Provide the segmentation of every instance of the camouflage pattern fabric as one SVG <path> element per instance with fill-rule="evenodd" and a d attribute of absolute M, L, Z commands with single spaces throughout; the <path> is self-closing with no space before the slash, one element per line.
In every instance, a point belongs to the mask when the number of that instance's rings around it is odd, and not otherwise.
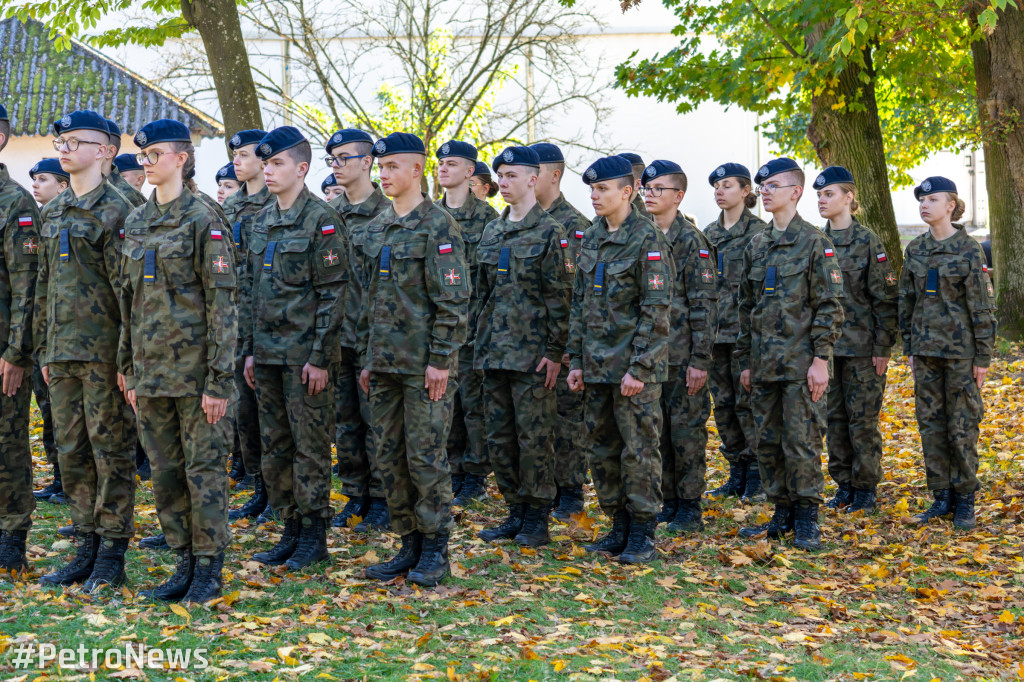
<path fill-rule="evenodd" d="M 43 425 L 42 441 L 47 462 L 52 468 L 58 466 L 58 459 L 50 407 L 49 390 L 43 378 L 40 364 L 34 363 L 31 379 L 32 383 L 32 389 L 40 414 Z"/>
<path fill-rule="evenodd" d="M 684 373 L 679 378 L 662 384 L 661 407 L 663 418 L 660 440 L 660 450 L 662 461 L 661 491 L 664 499 L 699 500 L 704 494 L 706 487 L 706 447 L 708 439 L 707 421 L 711 413 L 710 391 L 706 383 L 693 397 L 687 394 L 685 368 L 681 368 Z"/>
<path fill-rule="evenodd" d="M 117 166 L 112 166 L 110 175 L 107 178 L 111 184 L 120 195 L 134 207 L 138 207 L 147 202 L 145 196 L 124 178 Z"/>
<path fill-rule="evenodd" d="M 823 500 L 824 479 L 821 466 L 821 453 L 825 424 L 825 397 L 816 403 L 812 402 L 806 378 L 801 381 L 782 381 L 752 382 L 751 403 L 758 436 L 756 447 L 759 472 L 768 501 L 775 505 L 821 504 Z"/>
<path fill-rule="evenodd" d="M 715 344 L 735 344 L 740 332 L 739 313 L 739 296 L 740 286 L 746 275 L 743 263 L 743 253 L 753 237 L 765 228 L 766 223 L 749 210 L 745 209 L 739 221 L 729 228 L 723 227 L 724 213 L 720 214 L 716 222 L 709 224 L 705 229 L 705 234 L 717 251 L 716 267 L 721 263 L 718 273 L 719 293 L 718 301 L 719 317 L 719 325 Z M 716 401 L 715 410 L 720 409 Z"/>
<path fill-rule="evenodd" d="M 886 382 L 886 375 L 879 376 L 875 370 L 871 357 L 835 357 L 833 367 L 833 377 L 829 384 L 827 395 L 828 424 L 826 437 L 829 474 L 837 484 L 845 484 L 861 490 L 873 489 L 881 482 L 883 473 L 882 466 L 883 443 L 879 425 L 879 416 L 882 405 Z"/>

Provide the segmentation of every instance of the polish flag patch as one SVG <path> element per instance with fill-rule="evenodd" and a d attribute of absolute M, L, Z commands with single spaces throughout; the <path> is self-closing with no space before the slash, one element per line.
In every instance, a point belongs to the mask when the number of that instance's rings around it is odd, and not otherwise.
<path fill-rule="evenodd" d="M 661 251 L 649 251 L 647 254 L 647 261 L 661 261 Z"/>
<path fill-rule="evenodd" d="M 882 253 L 878 253 L 876 256 L 878 262 L 886 262 L 887 260 L 887 256 L 884 252 Z"/>
<path fill-rule="evenodd" d="M 575 230 L 575 238 L 580 239 L 584 238 L 584 231 L 579 230 Z"/>
<path fill-rule="evenodd" d="M 32 216 L 20 216 L 18 220 L 19 227 L 29 227 L 33 225 L 33 220 Z"/>
<path fill-rule="evenodd" d="M 560 244 L 561 248 L 568 248 L 569 244 L 568 240 L 566 239 L 560 239 Z"/>
<path fill-rule="evenodd" d="M 223 235 L 221 229 L 212 229 L 210 233 L 211 239 L 216 240 L 223 240 Z"/>
<path fill-rule="evenodd" d="M 332 224 L 328 225 L 324 225 L 320 228 L 323 235 L 330 235 L 335 233 L 335 226 Z"/>
<path fill-rule="evenodd" d="M 710 256 L 709 251 L 705 249 L 700 249 L 699 252 L 699 257 L 702 258 L 708 259 Z"/>
<path fill-rule="evenodd" d="M 989 266 L 988 268 L 987 264 L 983 264 L 983 272 L 987 273 L 989 270 Z"/>
<path fill-rule="evenodd" d="M 453 247 L 451 243 L 447 243 L 439 245 L 438 250 L 440 254 L 445 254 L 452 253 Z"/>
<path fill-rule="evenodd" d="M 124 227 L 121 227 L 119 230 L 119 237 L 122 239 L 126 238 L 125 237 L 125 231 Z"/>
<path fill-rule="evenodd" d="M 834 257 L 834 250 L 831 248 L 825 248 L 824 251 L 824 256 L 827 257 Z"/>

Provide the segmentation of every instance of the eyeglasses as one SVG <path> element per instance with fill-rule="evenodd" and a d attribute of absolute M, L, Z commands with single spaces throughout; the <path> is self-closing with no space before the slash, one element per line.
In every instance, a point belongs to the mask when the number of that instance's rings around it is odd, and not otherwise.
<path fill-rule="evenodd" d="M 758 185 L 755 190 L 755 194 L 760 196 L 763 195 L 772 194 L 780 189 L 785 188 L 797 187 L 798 185 L 793 184 L 787 185 L 780 185 L 773 183 L 769 183 L 764 185 Z"/>
<path fill-rule="evenodd" d="M 77 151 L 81 143 L 92 144 L 100 146 L 105 146 L 104 143 L 84 140 L 80 140 L 77 138 L 65 138 L 59 137 L 53 141 L 53 144 L 55 151 L 60 152 L 66 147 L 67 151 L 73 152 Z"/>
<path fill-rule="evenodd" d="M 671 192 L 682 191 L 676 188 L 666 187 L 641 187 L 639 190 L 639 194 L 646 196 L 651 196 L 660 198 L 665 191 Z"/>
<path fill-rule="evenodd" d="M 487 183 L 477 182 L 470 182 L 468 186 L 472 188 L 477 187 L 483 187 L 487 186 Z"/>
<path fill-rule="evenodd" d="M 331 168 L 338 167 L 345 167 L 348 161 L 354 159 L 360 159 L 369 156 L 365 154 L 363 155 L 341 156 L 335 156 L 329 155 L 323 158 L 326 165 Z"/>
<path fill-rule="evenodd" d="M 141 165 L 146 164 L 152 166 L 158 163 L 160 156 L 171 153 L 176 153 L 174 152 L 163 152 L 151 151 L 149 152 L 140 152 L 135 155 L 136 161 Z"/>

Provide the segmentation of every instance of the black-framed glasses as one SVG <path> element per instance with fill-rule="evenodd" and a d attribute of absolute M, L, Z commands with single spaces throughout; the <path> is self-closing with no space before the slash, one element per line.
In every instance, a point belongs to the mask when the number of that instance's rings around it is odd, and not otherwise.
<path fill-rule="evenodd" d="M 73 152 L 77 151 L 81 143 L 92 144 L 100 146 L 106 146 L 102 143 L 85 140 L 80 140 L 77 138 L 67 138 L 59 137 L 53 141 L 54 151 L 61 152 L 65 146 L 68 151 Z"/>
<path fill-rule="evenodd" d="M 681 191 L 676 188 L 668 187 L 641 187 L 638 193 L 644 196 L 651 196 L 659 198 L 666 192 L 672 192 Z"/>
<path fill-rule="evenodd" d="M 171 153 L 177 153 L 175 152 L 163 152 L 152 151 L 148 152 L 140 152 L 135 155 L 136 161 L 141 165 L 145 164 L 150 165 L 156 165 L 159 161 L 160 156 Z"/>
<path fill-rule="evenodd" d="M 364 154 L 362 155 L 340 156 L 329 155 L 323 158 L 326 165 L 331 168 L 338 167 L 345 167 L 349 160 L 364 158 L 369 155 Z"/>
<path fill-rule="evenodd" d="M 771 194 L 782 188 L 788 188 L 797 187 L 798 185 L 794 184 L 784 185 L 780 185 L 773 183 L 769 183 L 762 185 L 758 185 L 755 190 L 755 194 L 762 195 Z"/>

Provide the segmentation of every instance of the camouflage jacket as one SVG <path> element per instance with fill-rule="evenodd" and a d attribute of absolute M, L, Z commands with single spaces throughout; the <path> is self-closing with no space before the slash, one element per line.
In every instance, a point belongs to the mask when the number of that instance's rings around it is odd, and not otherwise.
<path fill-rule="evenodd" d="M 638 191 L 632 199 L 632 204 L 641 216 L 649 220 L 651 219 L 651 215 L 647 209 L 643 198 Z"/>
<path fill-rule="evenodd" d="M 584 382 L 618 383 L 628 371 L 638 381 L 659 383 L 668 380 L 669 313 L 672 299 L 672 282 L 675 276 L 670 245 L 658 228 L 634 208 L 620 228 L 609 233 L 604 218 L 598 218 L 585 233 L 573 292 L 568 347 L 571 369 L 582 369 Z"/>
<path fill-rule="evenodd" d="M 743 257 L 745 277 L 741 283 L 739 303 L 740 334 L 734 351 L 741 369 L 750 369 L 752 382 L 806 380 L 807 372 L 815 356 L 830 358 L 844 320 L 842 275 L 833 245 L 820 230 L 796 215 L 776 242 L 772 234 L 774 220 L 749 242 Z"/>
<path fill-rule="evenodd" d="M 116 166 L 112 166 L 110 175 L 107 178 L 118 193 L 134 207 L 140 206 L 146 203 L 146 197 L 125 179 Z"/>
<path fill-rule="evenodd" d="M 490 222 L 498 218 L 498 212 L 486 202 L 478 198 L 470 191 L 465 203 L 460 208 L 451 208 L 446 205 L 446 195 L 442 195 L 435 203 L 453 217 L 459 226 L 465 246 L 471 292 L 467 333 L 467 345 L 473 345 L 477 326 L 477 319 L 481 302 L 478 295 L 476 283 L 479 275 L 478 247 L 485 228 Z"/>
<path fill-rule="evenodd" d="M 474 283 L 480 303 L 474 362 L 474 369 L 534 372 L 543 356 L 560 364 L 567 342 L 570 298 L 575 267 L 568 241 L 561 226 L 536 203 L 520 222 L 509 221 L 510 209 L 506 208 L 500 217 L 487 225 L 479 246 L 479 274 Z"/>
<path fill-rule="evenodd" d="M 566 237 L 569 241 L 569 249 L 574 265 L 578 262 L 579 256 L 584 235 L 587 229 L 591 226 L 592 222 L 564 198 L 564 193 L 558 196 L 546 212 L 563 227 Z"/>
<path fill-rule="evenodd" d="M 350 203 L 344 194 L 334 199 L 330 204 L 342 217 L 348 229 L 350 278 L 346 292 L 345 317 L 341 334 L 341 346 L 351 349 L 357 348 L 356 335 L 356 328 L 362 304 L 362 297 L 369 273 L 364 271 L 360 257 L 362 245 L 365 244 L 368 233 L 365 228 L 370 221 L 390 205 L 390 201 L 375 183 L 374 190 L 368 198 L 359 204 Z"/>
<path fill-rule="evenodd" d="M 253 222 L 260 211 L 274 203 L 276 199 L 265 186 L 253 195 L 248 194 L 246 183 L 242 183 L 241 189 L 226 199 L 222 207 L 226 224 L 230 232 L 230 238 L 235 250 L 235 264 L 237 281 L 239 285 L 236 297 L 239 312 L 251 308 L 250 291 L 242 285 L 245 280 L 245 272 L 248 262 L 248 250 Z M 244 345 L 242 317 L 239 313 L 238 336 L 236 347 L 237 354 L 241 358 Z"/>
<path fill-rule="evenodd" d="M 905 354 L 957 359 L 973 359 L 976 367 L 988 367 L 993 350 L 996 330 L 994 292 L 988 273 L 983 249 L 960 225 L 952 237 L 938 242 L 928 231 L 914 239 L 907 247 L 900 283 L 899 319 Z"/>
<path fill-rule="evenodd" d="M 845 319 L 841 334 L 834 347 L 834 357 L 888 357 L 896 338 L 898 323 L 898 293 L 897 280 L 880 239 L 873 231 L 854 220 L 851 226 L 844 230 L 834 230 L 829 222 L 823 230 L 834 246 L 837 259 L 842 273 L 844 288 L 843 302 Z"/>
<path fill-rule="evenodd" d="M 120 331 L 119 276 L 121 245 L 124 235 L 124 221 L 134 208 L 106 179 L 97 188 L 78 198 L 70 187 L 46 205 L 42 218 L 39 267 L 36 289 L 34 332 L 37 353 L 43 365 L 53 362 L 94 362 L 115 363 Z"/>
<path fill-rule="evenodd" d="M 464 246 L 458 225 L 448 213 L 436 206 L 424 194 L 422 203 L 405 216 L 396 216 L 393 206 L 389 206 L 366 226 L 367 239 L 361 248 L 362 267 L 368 274 L 357 331 L 357 344 L 362 368 L 377 372 L 422 375 L 428 364 L 438 369 L 457 370 L 459 348 L 466 342 L 470 286 Z"/>
<path fill-rule="evenodd" d="M 126 221 L 120 304 L 123 323 L 118 353 L 119 371 L 126 376 L 127 387 L 146 397 L 198 397 L 205 394 L 215 398 L 233 398 L 237 332 L 236 277 L 234 250 L 221 218 L 187 188 L 177 199 L 158 209 L 154 198 L 132 212 Z"/>
<path fill-rule="evenodd" d="M 19 367 L 29 368 L 33 365 L 32 327 L 34 299 L 38 264 L 39 234 L 41 223 L 40 213 L 30 193 L 10 178 L 6 165 L 0 164 L 0 228 L 2 235 L 0 242 L 0 341 L 3 345 L 2 359 Z"/>
<path fill-rule="evenodd" d="M 687 366 L 706 371 L 710 368 L 712 351 L 718 323 L 718 286 L 716 270 L 716 252 L 709 239 L 678 212 L 666 235 L 670 244 L 675 270 L 675 276 L 670 317 L 669 366 L 674 367 Z"/>
<path fill-rule="evenodd" d="M 307 363 L 324 370 L 340 359 L 340 330 L 343 319 L 345 289 L 349 276 L 346 230 L 340 216 L 325 202 L 304 188 L 290 209 L 282 211 L 275 201 L 261 211 L 252 223 L 246 267 L 242 285 L 248 293 L 248 304 L 241 308 L 239 318 L 242 331 L 244 356 L 253 356 L 259 364 L 301 366 Z"/>
<path fill-rule="evenodd" d="M 744 250 L 754 236 L 765 228 L 765 223 L 746 208 L 739 221 L 728 229 L 723 226 L 723 214 L 706 228 L 705 234 L 717 250 L 717 259 L 716 263 L 719 280 L 718 315 L 718 331 L 715 343 L 735 344 L 740 331 L 738 304 L 740 285 L 744 277 L 743 262 Z"/>

